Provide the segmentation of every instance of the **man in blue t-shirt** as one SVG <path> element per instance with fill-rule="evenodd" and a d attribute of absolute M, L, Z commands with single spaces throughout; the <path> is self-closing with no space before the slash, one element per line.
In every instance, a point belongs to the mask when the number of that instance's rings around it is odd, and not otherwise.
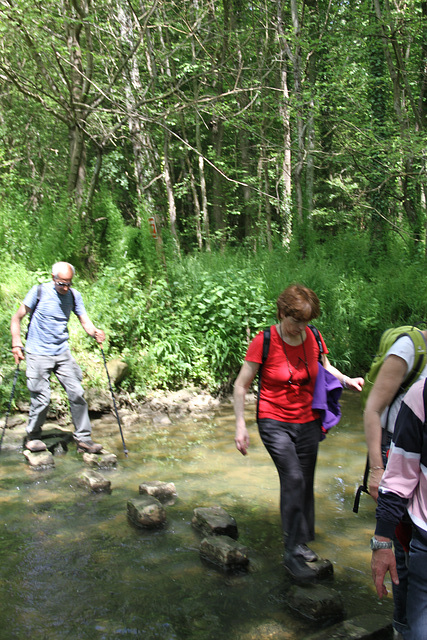
<path fill-rule="evenodd" d="M 29 418 L 25 443 L 26 448 L 32 451 L 46 450 L 46 445 L 41 439 L 41 429 L 46 419 L 50 397 L 50 374 L 54 373 L 65 390 L 69 400 L 71 413 L 75 429 L 74 438 L 80 451 L 99 453 L 103 446 L 91 441 L 91 426 L 83 389 L 81 385 L 82 371 L 69 351 L 67 324 L 72 310 L 76 314 L 84 330 L 100 344 L 105 340 L 105 333 L 93 325 L 86 312 L 81 294 L 71 287 L 75 271 L 73 266 L 66 262 L 58 262 L 52 266 L 52 282 L 36 285 L 27 293 L 23 303 L 13 317 L 11 322 L 12 350 L 16 364 L 25 359 L 27 363 L 26 373 L 31 399 Z M 27 313 L 31 314 L 24 355 L 24 349 L 21 339 L 21 320 Z"/>

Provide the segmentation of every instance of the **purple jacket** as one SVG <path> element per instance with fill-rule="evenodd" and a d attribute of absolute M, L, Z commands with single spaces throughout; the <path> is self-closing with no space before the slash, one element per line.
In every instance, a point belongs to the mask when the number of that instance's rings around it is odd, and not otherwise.
<path fill-rule="evenodd" d="M 318 368 L 318 373 L 313 394 L 312 408 L 320 413 L 322 423 L 323 431 L 326 432 L 340 421 L 341 415 L 341 408 L 339 402 L 343 388 L 339 380 L 319 363 Z"/>

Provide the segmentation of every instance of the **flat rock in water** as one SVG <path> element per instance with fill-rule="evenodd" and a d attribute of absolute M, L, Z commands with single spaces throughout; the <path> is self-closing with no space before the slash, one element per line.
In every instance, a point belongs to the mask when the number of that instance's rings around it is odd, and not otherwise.
<path fill-rule="evenodd" d="M 248 549 L 229 536 L 223 535 L 218 536 L 210 536 L 202 540 L 199 549 L 202 558 L 222 567 L 226 569 L 237 570 L 247 569 L 249 564 Z"/>
<path fill-rule="evenodd" d="M 292 586 L 288 593 L 287 604 L 291 610 L 296 612 L 303 617 L 311 620 L 336 622 L 343 620 L 344 616 L 344 606 L 341 597 L 338 592 L 321 585 L 307 585 L 306 587 Z"/>
<path fill-rule="evenodd" d="M 152 496 L 158 499 L 162 504 L 171 505 L 175 503 L 177 496 L 176 488 L 173 482 L 151 481 L 139 484 L 139 494 Z"/>
<path fill-rule="evenodd" d="M 136 526 L 140 528 L 158 528 L 163 526 L 166 521 L 166 512 L 159 500 L 151 496 L 146 495 L 138 498 L 128 500 L 127 505 L 127 514 L 130 521 Z"/>
<path fill-rule="evenodd" d="M 99 473 L 90 469 L 84 469 L 79 475 L 77 481 L 79 485 L 89 489 L 90 490 L 97 493 L 105 492 L 106 493 L 111 493 L 111 482 L 107 480 Z"/>
<path fill-rule="evenodd" d="M 192 526 L 201 532 L 205 535 L 225 535 L 236 540 L 238 537 L 238 531 L 235 519 L 231 516 L 221 507 L 217 506 L 211 507 L 198 507 L 193 510 Z"/>
<path fill-rule="evenodd" d="M 392 638 L 392 627 L 391 622 L 384 621 L 384 616 L 376 614 L 366 614 L 345 621 L 325 629 L 312 635 L 307 636 L 307 640 L 384 640 Z"/>
<path fill-rule="evenodd" d="M 106 469 L 115 468 L 117 465 L 117 457 L 115 454 L 101 451 L 101 454 L 93 454 L 85 452 L 82 457 L 85 464 L 92 468 Z"/>
<path fill-rule="evenodd" d="M 48 450 L 35 452 L 32 452 L 27 449 L 24 449 L 23 453 L 28 463 L 33 469 L 38 470 L 44 470 L 49 469 L 55 467 L 55 464 L 53 456 Z"/>

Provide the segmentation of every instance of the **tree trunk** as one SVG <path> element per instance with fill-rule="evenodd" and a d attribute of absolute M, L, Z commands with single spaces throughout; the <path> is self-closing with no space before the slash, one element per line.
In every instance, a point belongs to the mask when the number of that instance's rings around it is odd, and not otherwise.
<path fill-rule="evenodd" d="M 282 124 L 283 136 L 283 154 L 280 167 L 278 169 L 277 174 L 279 178 L 276 190 L 282 222 L 282 245 L 288 246 L 292 237 L 292 177 L 291 134 L 288 80 L 287 55 L 281 0 L 277 1 L 277 30 L 279 41 L 279 81 L 280 91 L 279 112 Z"/>

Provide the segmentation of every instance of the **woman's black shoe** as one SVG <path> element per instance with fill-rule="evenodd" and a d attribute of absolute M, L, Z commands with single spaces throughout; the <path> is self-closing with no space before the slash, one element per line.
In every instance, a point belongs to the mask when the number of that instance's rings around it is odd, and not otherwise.
<path fill-rule="evenodd" d="M 313 551 L 305 544 L 299 544 L 294 548 L 293 553 L 296 556 L 300 556 L 303 558 L 305 562 L 313 562 L 317 560 L 318 560 L 318 558 L 317 554 Z"/>
<path fill-rule="evenodd" d="M 315 580 L 316 574 L 306 563 L 301 555 L 294 555 L 294 550 L 291 552 L 285 552 L 284 563 L 285 568 L 294 580 L 299 581 L 306 581 Z"/>

